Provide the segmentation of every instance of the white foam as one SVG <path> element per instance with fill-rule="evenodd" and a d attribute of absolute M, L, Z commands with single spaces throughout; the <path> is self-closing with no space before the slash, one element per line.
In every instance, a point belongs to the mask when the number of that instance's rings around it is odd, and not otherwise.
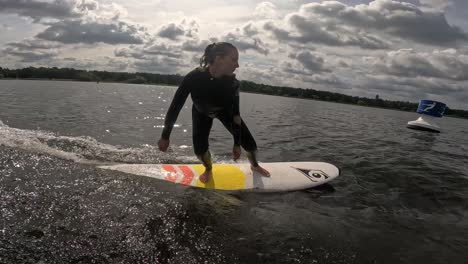
<path fill-rule="evenodd" d="M 182 156 L 175 153 L 163 153 L 153 146 L 146 144 L 138 148 L 122 148 L 107 144 L 101 143 L 91 137 L 83 136 L 79 137 L 65 136 L 60 136 L 50 132 L 38 130 L 27 130 L 12 128 L 4 124 L 0 119 L 0 145 L 31 151 L 38 153 L 45 153 L 62 159 L 71 160 L 78 163 L 95 164 L 134 163 L 159 163 L 163 162 L 172 163 L 186 163 L 192 161 L 192 157 Z M 174 145 L 175 149 L 180 149 Z"/>
<path fill-rule="evenodd" d="M 80 156 L 75 153 L 66 152 L 50 147 L 46 144 L 44 144 L 41 140 L 45 140 L 53 138 L 56 138 L 56 136 L 50 132 L 40 131 L 20 130 L 22 129 L 11 128 L 0 121 L 0 145 L 31 151 L 42 153 L 46 153 L 60 158 L 69 160 L 73 160 L 77 162 L 84 162 Z"/>

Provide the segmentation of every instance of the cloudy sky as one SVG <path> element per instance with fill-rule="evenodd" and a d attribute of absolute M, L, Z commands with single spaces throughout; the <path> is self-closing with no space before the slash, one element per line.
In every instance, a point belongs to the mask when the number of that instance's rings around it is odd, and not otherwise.
<path fill-rule="evenodd" d="M 240 52 L 240 68 L 236 71 L 239 79 L 274 85 L 316 89 L 374 98 L 377 94 L 384 99 L 417 102 L 421 99 L 431 99 L 445 102 L 452 108 L 468 110 L 468 1 L 464 0 L 366 0 L 317 1 L 287 0 L 258 1 L 252 0 L 199 0 L 195 1 L 153 0 L 0 0 L 0 67 L 19 68 L 28 66 L 67 67 L 98 70 L 179 74 L 183 75 L 195 67 L 206 45 L 214 41 L 228 41 L 236 45 Z"/>

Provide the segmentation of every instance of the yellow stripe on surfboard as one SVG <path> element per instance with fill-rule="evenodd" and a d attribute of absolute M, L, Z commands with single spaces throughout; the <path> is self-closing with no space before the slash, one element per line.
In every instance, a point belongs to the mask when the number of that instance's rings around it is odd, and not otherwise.
<path fill-rule="evenodd" d="M 245 184 L 246 176 L 242 170 L 237 167 L 233 165 L 227 164 L 214 164 L 213 167 L 213 177 L 206 184 L 201 182 L 199 179 L 194 186 L 204 188 L 228 190 L 245 189 Z M 192 167 L 199 176 L 205 171 L 204 165 L 192 165 Z"/>

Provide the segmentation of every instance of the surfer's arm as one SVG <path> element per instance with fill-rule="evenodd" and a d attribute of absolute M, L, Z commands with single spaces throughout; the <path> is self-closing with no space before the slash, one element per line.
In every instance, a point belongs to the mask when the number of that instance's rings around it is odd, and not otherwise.
<path fill-rule="evenodd" d="M 241 143 L 241 128 L 242 120 L 240 116 L 240 95 L 239 97 L 240 89 L 240 84 L 238 80 L 234 79 L 233 85 L 234 89 L 233 100 L 233 130 L 234 144 L 234 148 L 239 147 Z M 233 155 L 236 156 L 236 154 Z"/>
<path fill-rule="evenodd" d="M 234 116 L 240 116 L 240 83 L 239 81 L 235 79 L 233 84 L 235 88 L 234 92 L 233 105 L 233 112 Z"/>
<path fill-rule="evenodd" d="M 163 139 L 169 139 L 171 133 L 174 125 L 183 106 L 191 90 L 191 86 L 188 81 L 186 77 L 181 84 L 177 90 L 167 112 L 165 119 L 164 126 L 161 137 Z"/>

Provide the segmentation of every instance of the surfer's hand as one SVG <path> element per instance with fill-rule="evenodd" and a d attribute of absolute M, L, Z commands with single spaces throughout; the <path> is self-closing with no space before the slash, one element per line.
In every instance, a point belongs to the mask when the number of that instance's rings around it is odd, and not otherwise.
<path fill-rule="evenodd" d="M 241 149 L 240 146 L 234 146 L 233 149 L 233 157 L 234 161 L 235 161 L 240 158 L 241 153 Z"/>
<path fill-rule="evenodd" d="M 167 151 L 167 150 L 169 146 L 170 141 L 169 139 L 165 139 L 161 138 L 160 140 L 159 138 L 158 144 L 159 150 L 164 152 Z"/>

